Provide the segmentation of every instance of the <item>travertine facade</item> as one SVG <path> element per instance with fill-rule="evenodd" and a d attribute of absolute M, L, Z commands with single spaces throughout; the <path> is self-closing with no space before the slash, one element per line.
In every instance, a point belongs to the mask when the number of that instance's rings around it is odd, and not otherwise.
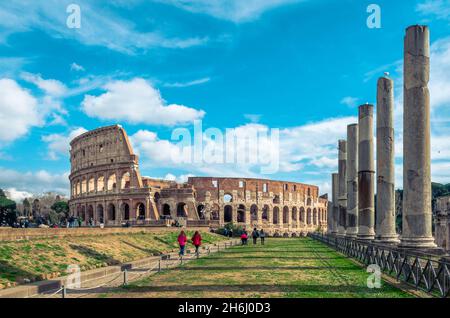
<path fill-rule="evenodd" d="M 120 125 L 101 128 L 88 132 L 74 139 L 71 143 L 71 172 L 70 176 L 71 190 L 70 210 L 73 215 L 82 217 L 85 223 L 91 218 L 98 224 L 117 225 L 127 221 L 133 224 L 151 224 L 169 216 L 174 219 L 196 223 L 204 223 L 219 226 L 232 222 L 243 226 L 264 228 L 269 234 L 296 235 L 319 229 L 326 229 L 328 196 L 319 197 L 319 190 L 317 186 L 288 182 L 259 179 L 235 178 L 192 177 L 184 184 L 141 177 L 138 164 L 138 157 L 134 154 L 126 133 Z"/>

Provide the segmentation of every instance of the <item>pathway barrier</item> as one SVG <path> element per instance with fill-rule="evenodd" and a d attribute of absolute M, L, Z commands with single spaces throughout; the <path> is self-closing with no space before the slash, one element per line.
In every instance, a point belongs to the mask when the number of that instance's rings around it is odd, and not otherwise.
<path fill-rule="evenodd" d="M 450 264 L 448 259 L 434 254 L 395 248 L 396 247 L 375 244 L 344 237 L 331 236 L 323 233 L 310 233 L 308 237 L 321 242 L 349 257 L 353 258 L 366 265 L 378 265 L 381 271 L 417 289 L 425 292 L 433 296 L 448 297 L 450 292 Z"/>

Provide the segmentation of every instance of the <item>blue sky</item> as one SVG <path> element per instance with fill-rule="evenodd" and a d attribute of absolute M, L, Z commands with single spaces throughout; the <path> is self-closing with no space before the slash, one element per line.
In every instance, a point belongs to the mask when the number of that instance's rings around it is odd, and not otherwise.
<path fill-rule="evenodd" d="M 101 126 L 119 123 L 126 129 L 141 160 L 141 173 L 146 176 L 184 181 L 188 175 L 201 175 L 263 177 L 318 184 L 322 193 L 330 191 L 330 173 L 337 169 L 337 140 L 346 136 L 346 125 L 356 121 L 357 105 L 376 102 L 376 79 L 388 70 L 396 85 L 396 185 L 401 189 L 402 69 L 404 29 L 413 23 L 430 25 L 432 48 L 432 70 L 430 86 L 432 97 L 432 135 L 433 181 L 450 183 L 450 0 L 355 1 L 334 0 L 205 0 L 25 1 L 13 0 L 0 4 L 0 187 L 8 189 L 14 199 L 45 191 L 68 192 L 68 140 L 83 132 Z M 243 166 L 214 164 L 175 164 L 169 158 L 175 142 L 170 138 L 174 129 L 184 127 L 191 130 L 195 119 L 201 119 L 204 129 L 213 127 L 225 132 L 226 128 L 270 130 L 280 128 L 280 168 L 276 174 L 262 175 L 257 164 Z M 81 7 L 81 29 L 68 29 L 66 8 L 73 2 Z M 367 5 L 375 3 L 381 7 L 381 29 L 367 28 Z"/>

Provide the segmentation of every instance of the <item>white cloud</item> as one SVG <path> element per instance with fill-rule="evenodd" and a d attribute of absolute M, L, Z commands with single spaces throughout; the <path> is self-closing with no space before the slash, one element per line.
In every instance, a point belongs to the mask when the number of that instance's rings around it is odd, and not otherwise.
<path fill-rule="evenodd" d="M 19 84 L 13 80 L 9 79 L 0 79 L 0 142 L 11 142 L 27 134 L 30 128 L 37 126 L 42 126 L 44 122 L 43 116 L 38 107 L 38 101 L 26 90 L 19 86 Z"/>
<path fill-rule="evenodd" d="M 43 79 L 40 74 L 35 74 L 24 72 L 20 75 L 22 79 L 35 85 L 43 91 L 48 95 L 54 97 L 59 97 L 63 95 L 67 92 L 67 87 L 61 82 L 57 80 L 51 79 Z"/>
<path fill-rule="evenodd" d="M 80 127 L 81 128 L 76 128 L 72 130 L 67 134 L 53 134 L 42 137 L 42 140 L 48 144 L 47 146 L 48 150 L 48 155 L 49 159 L 53 160 L 57 160 L 61 156 L 68 156 L 70 148 L 70 141 L 76 137 L 88 131 L 84 128 Z"/>
<path fill-rule="evenodd" d="M 76 72 L 80 71 L 79 72 L 85 71 L 85 68 L 82 66 L 74 62 L 74 63 L 71 64 L 70 69 L 73 71 L 78 71 Z"/>
<path fill-rule="evenodd" d="M 417 11 L 424 15 L 430 15 L 439 19 L 450 19 L 450 0 L 426 0 L 426 1 L 419 3 L 416 7 L 416 11 Z"/>
<path fill-rule="evenodd" d="M 183 183 L 187 182 L 189 177 L 194 177 L 194 175 L 192 174 L 187 174 L 179 175 L 178 177 L 170 173 L 169 173 L 162 179 L 170 181 L 175 181 L 179 183 Z"/>
<path fill-rule="evenodd" d="M 158 0 L 161 2 L 173 5 L 179 8 L 192 12 L 210 15 L 216 18 L 227 20 L 237 23 L 252 21 L 260 17 L 265 12 L 280 6 L 302 2 L 305 0 L 223 0 Z"/>
<path fill-rule="evenodd" d="M 132 21 L 124 19 L 113 13 L 106 5 L 84 0 L 78 0 L 77 4 L 81 7 L 81 28 L 76 30 L 68 28 L 66 24 L 67 17 L 66 8 L 72 1 L 49 0 L 41 1 L 12 0 L 10 1 L 3 1 L 0 10 L 0 31 L 0 41 L 7 41 L 9 35 L 20 32 L 26 32 L 34 30 L 41 30 L 56 38 L 74 39 L 85 45 L 103 46 L 113 50 L 128 54 L 133 54 L 140 50 L 144 50 L 155 47 L 172 48 L 184 48 L 205 44 L 209 39 L 194 36 L 185 38 L 167 37 L 159 31 L 147 32 L 140 32 Z"/>
<path fill-rule="evenodd" d="M 187 82 L 183 82 L 167 83 L 164 84 L 165 87 L 181 88 L 194 86 L 196 85 L 200 85 L 209 82 L 211 79 L 208 77 L 204 78 L 203 78 Z"/>
<path fill-rule="evenodd" d="M 358 103 L 359 99 L 355 97 L 347 96 L 348 97 L 344 97 L 340 102 L 340 103 L 349 107 L 353 107 L 357 106 L 357 101 Z"/>
<path fill-rule="evenodd" d="M 7 188 L 9 189 L 5 189 L 5 193 L 8 198 L 18 203 L 20 203 L 26 198 L 32 197 L 33 195 L 32 193 L 25 191 L 20 191 L 14 188 Z"/>
<path fill-rule="evenodd" d="M 40 194 L 46 192 L 53 192 L 60 193 L 65 195 L 69 195 L 69 172 L 58 174 L 52 174 L 45 170 L 41 170 L 36 172 L 20 172 L 15 170 L 7 169 L 0 167 L 0 188 L 5 189 L 10 189 L 14 188 L 16 191 L 33 193 L 34 194 Z"/>
<path fill-rule="evenodd" d="M 114 81 L 109 83 L 104 86 L 106 92 L 99 96 L 86 95 L 82 104 L 83 111 L 89 116 L 107 120 L 125 121 L 134 124 L 142 123 L 147 124 L 172 126 L 178 124 L 183 124 L 192 122 L 203 117 L 205 112 L 181 105 L 174 104 L 166 105 L 159 91 L 153 87 L 150 83 L 141 78 L 136 78 L 129 81 Z"/>

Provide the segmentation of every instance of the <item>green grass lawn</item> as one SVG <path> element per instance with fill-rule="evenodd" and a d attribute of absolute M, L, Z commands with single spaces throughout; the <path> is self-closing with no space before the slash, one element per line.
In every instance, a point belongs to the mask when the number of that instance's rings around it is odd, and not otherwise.
<path fill-rule="evenodd" d="M 348 259 L 322 244 L 307 238 L 278 239 L 274 238 L 269 238 L 264 246 L 258 245 L 254 247 L 250 241 L 248 246 L 237 246 L 185 264 L 181 267 L 153 275 L 126 287 L 119 288 L 108 294 L 102 294 L 102 297 L 242 297 L 284 297 L 382 297 L 387 298 L 412 296 L 384 282 L 380 289 L 371 289 L 367 287 L 367 279 L 369 275 L 365 270 Z"/>
<path fill-rule="evenodd" d="M 37 281 L 66 275 L 68 265 L 79 265 L 82 271 L 136 260 L 166 252 L 177 248 L 177 237 L 179 233 L 178 229 L 172 232 L 164 233 L 152 233 L 148 232 L 107 234 L 76 236 L 69 236 L 62 238 L 40 238 L 28 240 L 5 242 L 0 242 L 0 289 L 13 286 L 28 281 Z M 223 236 L 202 232 L 204 243 L 214 243 L 225 239 Z M 188 239 L 193 235 L 193 231 L 187 231 Z"/>

